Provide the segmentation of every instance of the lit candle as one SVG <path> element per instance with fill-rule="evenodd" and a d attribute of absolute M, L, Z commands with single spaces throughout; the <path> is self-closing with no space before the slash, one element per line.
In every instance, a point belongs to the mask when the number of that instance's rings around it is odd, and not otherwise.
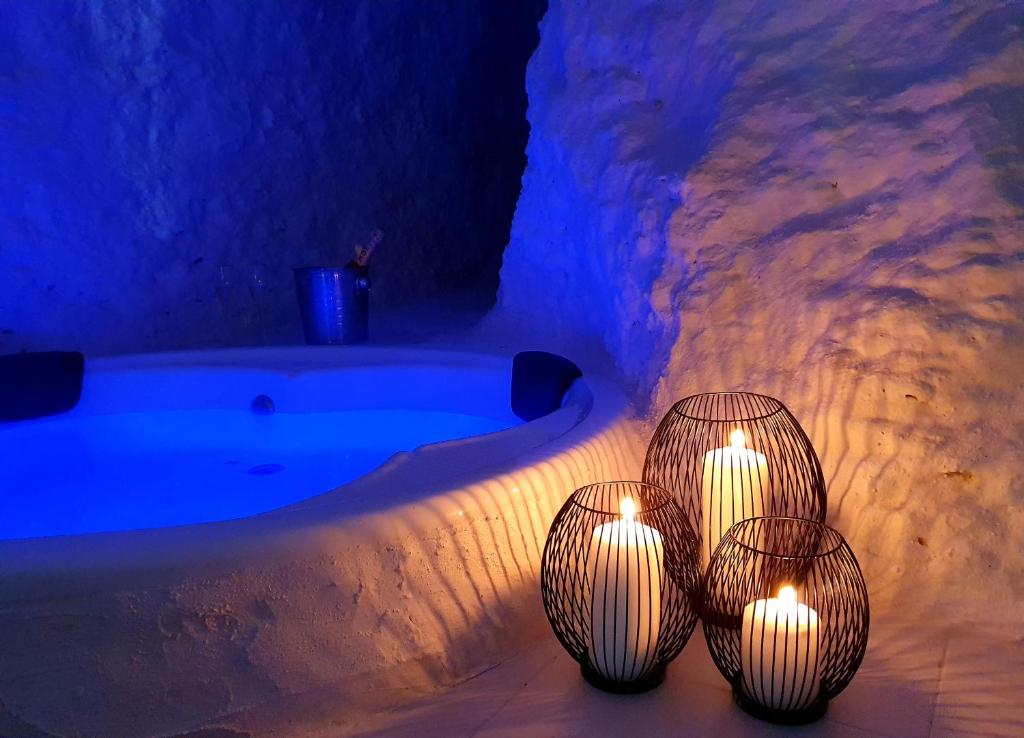
<path fill-rule="evenodd" d="M 640 677 L 654 660 L 660 628 L 661 592 L 661 574 L 663 563 L 662 537 L 657 530 L 633 520 L 637 506 L 628 496 L 620 504 L 621 519 L 598 526 L 594 531 L 587 559 L 588 578 L 591 584 L 591 639 L 589 654 L 592 665 L 602 676 L 615 681 L 630 681 Z"/>
<path fill-rule="evenodd" d="M 713 449 L 705 454 L 702 473 L 701 515 L 702 555 L 702 570 L 706 570 L 708 564 L 722 537 L 732 525 L 743 519 L 762 516 L 764 512 L 764 498 L 768 485 L 768 470 L 766 456 L 746 447 L 743 430 L 737 429 L 731 433 L 729 447 Z"/>
<path fill-rule="evenodd" d="M 819 689 L 819 624 L 817 612 L 806 605 L 798 602 L 794 587 L 786 585 L 780 588 L 777 598 L 755 600 L 744 608 L 741 635 L 741 663 L 744 689 L 747 695 L 764 707 L 786 710 L 798 710 L 808 706 L 816 699 Z"/>

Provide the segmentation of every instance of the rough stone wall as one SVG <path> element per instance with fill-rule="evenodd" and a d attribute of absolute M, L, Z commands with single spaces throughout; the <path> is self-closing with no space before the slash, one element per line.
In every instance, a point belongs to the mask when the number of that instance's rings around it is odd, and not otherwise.
<path fill-rule="evenodd" d="M 863 562 L 876 608 L 883 614 L 929 612 L 1015 620 L 1024 594 L 1024 495 L 1022 385 L 1024 342 L 1024 9 L 1020 2 L 817 2 L 737 0 L 689 3 L 637 0 L 612 3 L 562 0 L 551 4 L 527 76 L 531 130 L 526 174 L 502 271 L 499 314 L 544 326 L 554 337 L 588 336 L 605 348 L 631 383 L 648 422 L 658 419 L 674 400 L 697 391 L 755 389 L 781 397 L 801 419 L 818 450 L 830 485 L 829 517 L 850 539 Z"/>
<path fill-rule="evenodd" d="M 520 181 L 526 136 L 524 66 L 535 45 L 543 1 L 474 4 L 455 0 L 200 2 L 114 0 L 109 2 L 0 2 L 0 353 L 65 347 L 100 353 L 256 342 L 260 322 L 249 292 L 251 265 L 264 266 L 268 292 L 259 301 L 268 340 L 299 337 L 291 268 L 326 261 L 346 261 L 374 226 L 383 229 L 386 238 L 374 265 L 376 307 L 468 291 L 476 304 L 493 304 L 499 266 Z M 230 266 L 234 283 L 220 285 L 220 265 Z"/>

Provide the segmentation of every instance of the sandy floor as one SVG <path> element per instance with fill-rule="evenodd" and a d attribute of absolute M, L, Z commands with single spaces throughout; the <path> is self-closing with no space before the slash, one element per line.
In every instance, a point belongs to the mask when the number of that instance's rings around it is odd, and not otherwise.
<path fill-rule="evenodd" d="M 1002 679 L 995 673 L 986 673 L 989 658 L 999 653 L 998 644 L 967 641 L 964 634 L 948 630 L 907 627 L 881 631 L 875 637 L 871 656 L 847 691 L 835 700 L 823 721 L 802 729 L 774 728 L 747 716 L 732 704 L 730 692 L 711 661 L 702 637 L 698 634 L 671 668 L 664 686 L 643 696 L 624 697 L 599 693 L 580 679 L 575 666 L 552 640 L 464 684 L 434 702 L 404 709 L 387 716 L 380 726 L 366 726 L 369 735 L 575 736 L 620 735 L 759 735 L 764 734 L 933 736 L 963 734 L 1018 736 L 1024 734 L 1024 710 L 1015 678 L 1024 664 L 1019 645 Z"/>
<path fill-rule="evenodd" d="M 850 687 L 833 702 L 823 721 L 801 728 L 779 728 L 752 719 L 733 705 L 728 688 L 711 661 L 699 628 L 681 656 L 671 665 L 664 685 L 642 696 L 615 696 L 595 690 L 581 679 L 576 665 L 552 638 L 541 638 L 534 646 L 439 695 L 415 699 L 413 687 L 406 694 L 337 695 L 333 705 L 326 695 L 311 696 L 298 712 L 295 703 L 268 706 L 220 725 L 222 731 L 192 734 L 210 738 L 248 735 L 416 737 L 439 736 L 643 736 L 686 735 L 743 736 L 770 735 L 877 736 L 1024 735 L 1024 701 L 1020 697 L 1019 676 L 1024 670 L 1022 641 L 1007 642 L 1004 632 L 964 624 L 954 627 L 889 622 L 874 629 L 865 662 Z"/>

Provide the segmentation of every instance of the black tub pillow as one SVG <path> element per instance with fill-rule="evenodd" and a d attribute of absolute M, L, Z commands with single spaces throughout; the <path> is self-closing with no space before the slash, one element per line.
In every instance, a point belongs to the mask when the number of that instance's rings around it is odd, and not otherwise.
<path fill-rule="evenodd" d="M 39 352 L 0 356 L 0 422 L 30 419 L 66 412 L 74 407 L 80 399 L 84 370 L 84 356 L 77 352 Z"/>
<path fill-rule="evenodd" d="M 511 390 L 511 406 L 513 411 L 519 418 L 528 421 L 547 415 L 560 407 L 565 394 L 574 380 L 582 376 L 582 372 L 577 365 L 563 357 L 542 351 L 529 351 L 518 353 L 513 360 Z"/>

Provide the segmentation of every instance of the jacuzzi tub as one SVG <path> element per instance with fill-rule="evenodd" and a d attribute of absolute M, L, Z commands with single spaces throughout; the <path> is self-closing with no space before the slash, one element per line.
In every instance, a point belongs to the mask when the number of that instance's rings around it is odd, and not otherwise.
<path fill-rule="evenodd" d="M 508 362 L 454 354 L 438 358 L 421 355 L 379 363 L 370 352 L 362 364 L 354 357 L 342 368 L 309 366 L 303 370 L 236 366 L 195 365 L 193 358 L 130 358 L 90 362 L 80 404 L 70 412 L 37 420 L 0 424 L 0 488 L 14 492 L 0 497 L 0 539 L 140 529 L 240 518 L 286 506 L 348 483 L 382 465 L 394 454 L 431 444 L 507 430 L 522 423 L 509 408 Z"/>
<path fill-rule="evenodd" d="M 624 418 L 626 402 L 614 387 L 590 375 L 572 385 L 560 410 L 523 424 L 507 409 L 511 358 L 413 349 L 283 348 L 126 357 L 88 362 L 81 404 L 67 415 L 0 428 L 6 478 L 0 553 L 0 720 L 53 733 L 110 736 L 164 735 L 202 725 L 222 715 L 290 695 L 326 690 L 350 695 L 361 689 L 450 683 L 494 662 L 509 644 L 546 633 L 536 588 L 540 553 L 550 520 L 572 488 L 588 482 L 637 474 L 638 446 Z M 249 409 L 255 395 L 269 395 L 278 412 L 257 416 Z"/>

